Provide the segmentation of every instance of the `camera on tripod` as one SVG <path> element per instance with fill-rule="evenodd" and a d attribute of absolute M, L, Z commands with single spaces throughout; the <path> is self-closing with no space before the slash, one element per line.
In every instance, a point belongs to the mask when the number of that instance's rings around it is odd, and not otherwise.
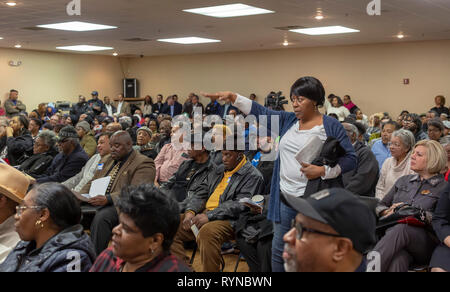
<path fill-rule="evenodd" d="M 280 111 L 284 111 L 284 105 L 287 104 L 288 104 L 288 102 L 284 96 L 282 96 L 282 92 L 280 91 L 276 93 L 272 91 L 266 98 L 265 101 L 265 107 L 266 107 L 272 110 Z"/>

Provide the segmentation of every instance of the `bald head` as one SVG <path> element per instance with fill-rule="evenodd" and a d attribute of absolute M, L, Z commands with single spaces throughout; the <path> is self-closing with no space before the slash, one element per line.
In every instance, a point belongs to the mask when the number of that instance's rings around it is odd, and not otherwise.
<path fill-rule="evenodd" d="M 160 124 L 159 130 L 160 128 L 160 133 L 166 135 L 166 137 L 169 137 L 171 135 L 172 125 L 171 121 L 167 120 L 163 120 Z"/>
<path fill-rule="evenodd" d="M 132 150 L 132 148 L 133 144 L 132 139 L 129 133 L 125 131 L 118 131 L 112 135 L 110 139 L 111 157 L 115 160 L 122 160 L 128 156 L 128 155 Z"/>
<path fill-rule="evenodd" d="M 106 126 L 106 132 L 113 133 L 115 133 L 122 130 L 122 125 L 121 127 L 120 123 L 111 123 Z"/>

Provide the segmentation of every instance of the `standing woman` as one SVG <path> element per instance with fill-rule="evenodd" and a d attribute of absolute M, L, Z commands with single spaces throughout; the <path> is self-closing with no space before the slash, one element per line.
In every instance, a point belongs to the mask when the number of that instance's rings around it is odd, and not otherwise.
<path fill-rule="evenodd" d="M 57 183 L 46 183 L 34 187 L 25 197 L 23 203 L 16 207 L 17 211 L 15 216 L 16 228 L 21 240 L 0 266 L 0 272 L 87 272 L 95 260 L 95 251 L 89 236 L 84 233 L 83 228 L 80 224 L 81 216 L 81 210 L 77 199 L 67 187 Z"/>
<path fill-rule="evenodd" d="M 440 95 L 439 95 L 435 97 L 435 107 L 431 109 L 431 111 L 435 111 L 438 115 L 439 116 L 443 113 L 450 115 L 449 109 L 446 106 L 445 108 L 446 101 L 444 96 Z"/>
<path fill-rule="evenodd" d="M 225 101 L 229 101 L 246 115 L 253 115 L 258 119 L 262 116 L 267 116 L 268 128 L 271 128 L 271 116 L 279 116 L 279 129 L 270 129 L 274 132 L 279 132 L 281 138 L 278 157 L 274 165 L 270 197 L 268 219 L 275 222 L 274 227 L 274 236 L 272 246 L 272 272 L 284 271 L 282 254 L 284 249 L 283 236 L 290 230 L 291 222 L 295 217 L 297 212 L 280 202 L 280 192 L 297 197 L 303 196 L 309 179 L 313 180 L 318 178 L 331 179 L 336 177 L 355 168 L 357 161 L 356 155 L 343 127 L 337 120 L 321 114 L 318 108 L 324 104 L 325 91 L 320 81 L 313 77 L 302 77 L 292 85 L 290 94 L 294 112 L 272 111 L 251 100 L 231 92 L 222 92 L 214 94 L 205 94 L 206 97 L 215 98 Z M 302 165 L 294 158 L 297 153 L 312 136 L 316 136 L 323 142 L 329 137 L 333 137 L 338 140 L 345 151 L 345 155 L 339 158 L 339 163 L 333 168 L 326 166 L 321 167 L 303 163 Z"/>

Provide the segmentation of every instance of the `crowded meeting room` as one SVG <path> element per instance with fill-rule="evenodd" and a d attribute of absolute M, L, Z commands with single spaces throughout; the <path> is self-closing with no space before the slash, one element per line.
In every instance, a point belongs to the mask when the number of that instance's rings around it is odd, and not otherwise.
<path fill-rule="evenodd" d="M 0 272 L 174 272 L 177 287 L 198 287 L 241 286 L 263 287 L 279 272 L 450 272 L 450 107 L 450 0 L 132 0 L 0 0 Z M 196 274 L 208 272 L 239 275 L 217 281 L 194 281 Z"/>

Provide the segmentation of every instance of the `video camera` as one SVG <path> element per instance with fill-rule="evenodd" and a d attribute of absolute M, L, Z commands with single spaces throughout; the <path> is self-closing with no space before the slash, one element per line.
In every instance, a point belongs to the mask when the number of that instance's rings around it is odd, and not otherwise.
<path fill-rule="evenodd" d="M 287 104 L 288 104 L 288 102 L 284 96 L 282 96 L 282 92 L 280 90 L 278 93 L 272 92 L 266 97 L 264 106 L 272 110 L 280 111 L 284 111 L 284 105 Z"/>

